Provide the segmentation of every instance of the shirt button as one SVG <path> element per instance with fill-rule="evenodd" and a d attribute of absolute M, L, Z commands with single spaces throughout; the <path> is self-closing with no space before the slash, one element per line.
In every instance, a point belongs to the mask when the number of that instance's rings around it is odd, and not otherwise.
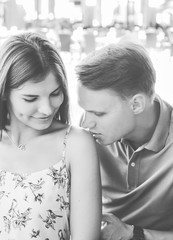
<path fill-rule="evenodd" d="M 132 167 L 135 167 L 135 163 L 133 161 L 131 164 Z"/>

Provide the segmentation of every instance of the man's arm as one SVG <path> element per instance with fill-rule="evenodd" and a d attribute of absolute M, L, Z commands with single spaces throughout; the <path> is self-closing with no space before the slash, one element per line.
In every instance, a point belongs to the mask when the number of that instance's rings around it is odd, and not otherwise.
<path fill-rule="evenodd" d="M 101 240 L 113 240 L 117 239 L 126 240 L 131 240 L 133 237 L 133 231 L 134 227 L 132 225 L 126 224 L 123 222 L 118 218 L 112 214 L 108 214 L 110 215 L 104 215 L 102 219 L 103 223 L 104 221 L 105 223 L 103 226 L 101 236 Z M 173 238 L 173 230 L 171 231 L 158 231 L 154 230 L 144 229 L 145 240 L 172 240 Z"/>
<path fill-rule="evenodd" d="M 154 230 L 144 229 L 145 240 L 172 240 L 173 238 L 173 230 L 171 231 L 158 231 Z"/>

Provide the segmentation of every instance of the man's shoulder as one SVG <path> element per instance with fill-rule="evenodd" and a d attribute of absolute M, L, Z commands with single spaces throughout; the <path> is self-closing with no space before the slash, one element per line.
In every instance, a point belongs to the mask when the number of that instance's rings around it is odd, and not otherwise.
<path fill-rule="evenodd" d="M 168 121 L 169 119 L 169 122 L 173 123 L 173 106 L 167 101 L 162 98 L 158 95 L 156 95 L 155 100 L 156 101 L 159 103 L 160 107 L 160 116 L 162 116 L 162 117 L 167 119 Z"/>

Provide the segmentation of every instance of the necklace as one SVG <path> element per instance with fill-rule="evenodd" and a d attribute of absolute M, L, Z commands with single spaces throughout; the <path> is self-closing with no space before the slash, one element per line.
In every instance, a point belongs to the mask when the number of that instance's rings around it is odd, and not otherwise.
<path fill-rule="evenodd" d="M 26 145 L 22 144 L 17 145 L 15 142 L 10 136 L 6 130 L 5 131 L 8 137 L 12 144 L 13 144 L 19 149 L 22 151 L 25 151 L 26 149 Z"/>

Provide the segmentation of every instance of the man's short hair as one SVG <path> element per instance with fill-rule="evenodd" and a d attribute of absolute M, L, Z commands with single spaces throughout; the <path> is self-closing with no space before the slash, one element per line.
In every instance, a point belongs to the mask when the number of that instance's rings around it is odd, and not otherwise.
<path fill-rule="evenodd" d="M 104 47 L 89 54 L 76 68 L 76 72 L 78 80 L 85 86 L 90 89 L 95 90 L 107 89 L 108 88 L 113 90 L 117 93 L 122 97 L 129 97 L 134 95 L 140 92 L 144 93 L 150 96 L 154 93 L 154 89 L 156 77 L 155 70 L 153 66 L 152 62 L 147 51 L 141 44 L 130 42 L 120 42 L 116 44 L 111 44 Z"/>

